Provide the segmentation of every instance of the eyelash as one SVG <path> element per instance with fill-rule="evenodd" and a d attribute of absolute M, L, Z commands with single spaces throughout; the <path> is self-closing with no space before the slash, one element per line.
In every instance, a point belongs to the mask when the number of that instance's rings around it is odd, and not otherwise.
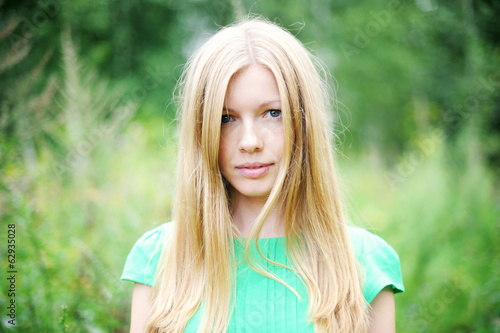
<path fill-rule="evenodd" d="M 281 110 L 276 109 L 272 109 L 265 112 L 266 116 L 268 113 L 271 117 L 272 118 L 279 118 L 281 115 Z M 226 124 L 230 122 L 233 118 L 231 115 L 227 114 L 223 114 L 221 118 L 221 124 Z M 274 116 L 276 117 L 271 116 L 271 112 L 278 112 L 278 115 Z"/>
<path fill-rule="evenodd" d="M 221 123 L 224 124 L 229 123 L 232 118 L 229 114 L 223 114 L 222 116 Z M 225 121 L 226 120 L 228 121 Z"/>
<path fill-rule="evenodd" d="M 277 117 L 281 116 L 281 110 L 276 109 L 272 109 L 270 110 L 269 110 L 265 113 L 270 114 L 272 112 L 279 112 L 279 114 L 275 117 L 271 117 L 274 118 L 279 118 Z"/>

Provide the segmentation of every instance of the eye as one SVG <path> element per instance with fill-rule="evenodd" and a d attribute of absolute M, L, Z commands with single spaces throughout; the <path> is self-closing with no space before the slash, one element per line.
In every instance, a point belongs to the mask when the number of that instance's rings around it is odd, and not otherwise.
<path fill-rule="evenodd" d="M 231 116 L 227 114 L 223 114 L 221 119 L 221 123 L 224 124 L 229 123 L 232 119 L 232 117 Z"/>
<path fill-rule="evenodd" d="M 281 110 L 273 109 L 272 110 L 268 110 L 267 113 L 271 118 L 279 118 L 281 115 Z"/>

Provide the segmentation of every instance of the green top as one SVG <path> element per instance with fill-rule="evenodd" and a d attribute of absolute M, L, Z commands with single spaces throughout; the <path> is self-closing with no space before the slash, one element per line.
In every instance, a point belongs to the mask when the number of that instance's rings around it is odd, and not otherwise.
<path fill-rule="evenodd" d="M 261 265 L 282 279 L 298 292 L 302 299 L 298 299 L 287 287 L 252 270 L 246 261 L 237 259 L 244 257 L 244 247 L 239 241 L 234 240 L 235 254 L 238 262 L 236 282 L 236 294 L 234 310 L 229 323 L 228 332 L 314 332 L 313 324 L 307 320 L 308 300 L 306 287 L 296 274 L 288 269 L 267 263 L 258 255 L 254 244 L 252 250 L 256 261 Z M 363 289 L 363 295 L 369 304 L 385 286 L 392 286 L 394 293 L 404 292 L 398 255 L 383 239 L 363 229 L 348 226 L 348 231 L 357 259 L 362 265 L 365 271 L 365 283 Z M 127 258 L 121 279 L 149 285 L 152 285 L 161 250 L 162 241 L 172 228 L 173 223 L 165 223 L 143 235 L 136 243 Z M 259 239 L 259 246 L 262 252 L 270 259 L 288 266 L 293 265 L 286 255 L 286 244 L 285 237 Z M 196 332 L 202 318 L 203 303 L 186 326 L 185 332 Z"/>

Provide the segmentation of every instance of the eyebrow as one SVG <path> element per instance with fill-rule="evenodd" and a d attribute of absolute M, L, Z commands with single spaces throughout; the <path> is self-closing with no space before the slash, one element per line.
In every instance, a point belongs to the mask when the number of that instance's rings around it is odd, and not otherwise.
<path fill-rule="evenodd" d="M 266 101 L 264 102 L 259 105 L 259 108 L 261 108 L 268 105 L 273 104 L 279 104 L 277 103 L 281 104 L 281 100 L 279 99 L 274 99 L 276 100 L 272 100 Z"/>
<path fill-rule="evenodd" d="M 269 105 L 274 104 L 280 104 L 280 108 L 281 106 L 281 100 L 279 99 L 274 99 L 276 100 L 271 100 L 262 102 L 258 107 L 258 108 L 262 108 Z M 232 109 L 225 106 L 223 107 L 223 111 L 228 112 L 233 112 L 233 110 Z"/>

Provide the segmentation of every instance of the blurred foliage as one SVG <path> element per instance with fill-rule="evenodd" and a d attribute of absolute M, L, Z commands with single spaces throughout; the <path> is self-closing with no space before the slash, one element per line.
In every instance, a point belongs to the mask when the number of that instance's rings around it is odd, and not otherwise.
<path fill-rule="evenodd" d="M 435 0 L 275 1 L 218 0 L 164 1 L 153 0 L 0 1 L 0 215 L 3 228 L 12 223 L 16 225 L 17 282 L 17 330 L 25 332 L 127 332 L 129 319 L 131 283 L 118 281 L 127 252 L 141 233 L 169 218 L 175 180 L 176 138 L 172 92 L 185 60 L 219 27 L 246 13 L 261 14 L 289 29 L 324 62 L 337 82 L 338 120 L 342 141 L 340 161 L 352 220 L 383 236 L 400 254 L 407 292 L 396 296 L 398 330 L 404 332 L 500 332 L 499 248 L 500 82 L 500 5 L 494 0 L 439 1 Z M 1 278 L 2 295 L 6 295 L 8 280 Z M 5 308 L 9 299 L 0 296 L 0 307 Z M 11 329 L 2 316 L 0 329 Z M 6 246 L 0 247 L 0 255 L 6 259 Z"/>

